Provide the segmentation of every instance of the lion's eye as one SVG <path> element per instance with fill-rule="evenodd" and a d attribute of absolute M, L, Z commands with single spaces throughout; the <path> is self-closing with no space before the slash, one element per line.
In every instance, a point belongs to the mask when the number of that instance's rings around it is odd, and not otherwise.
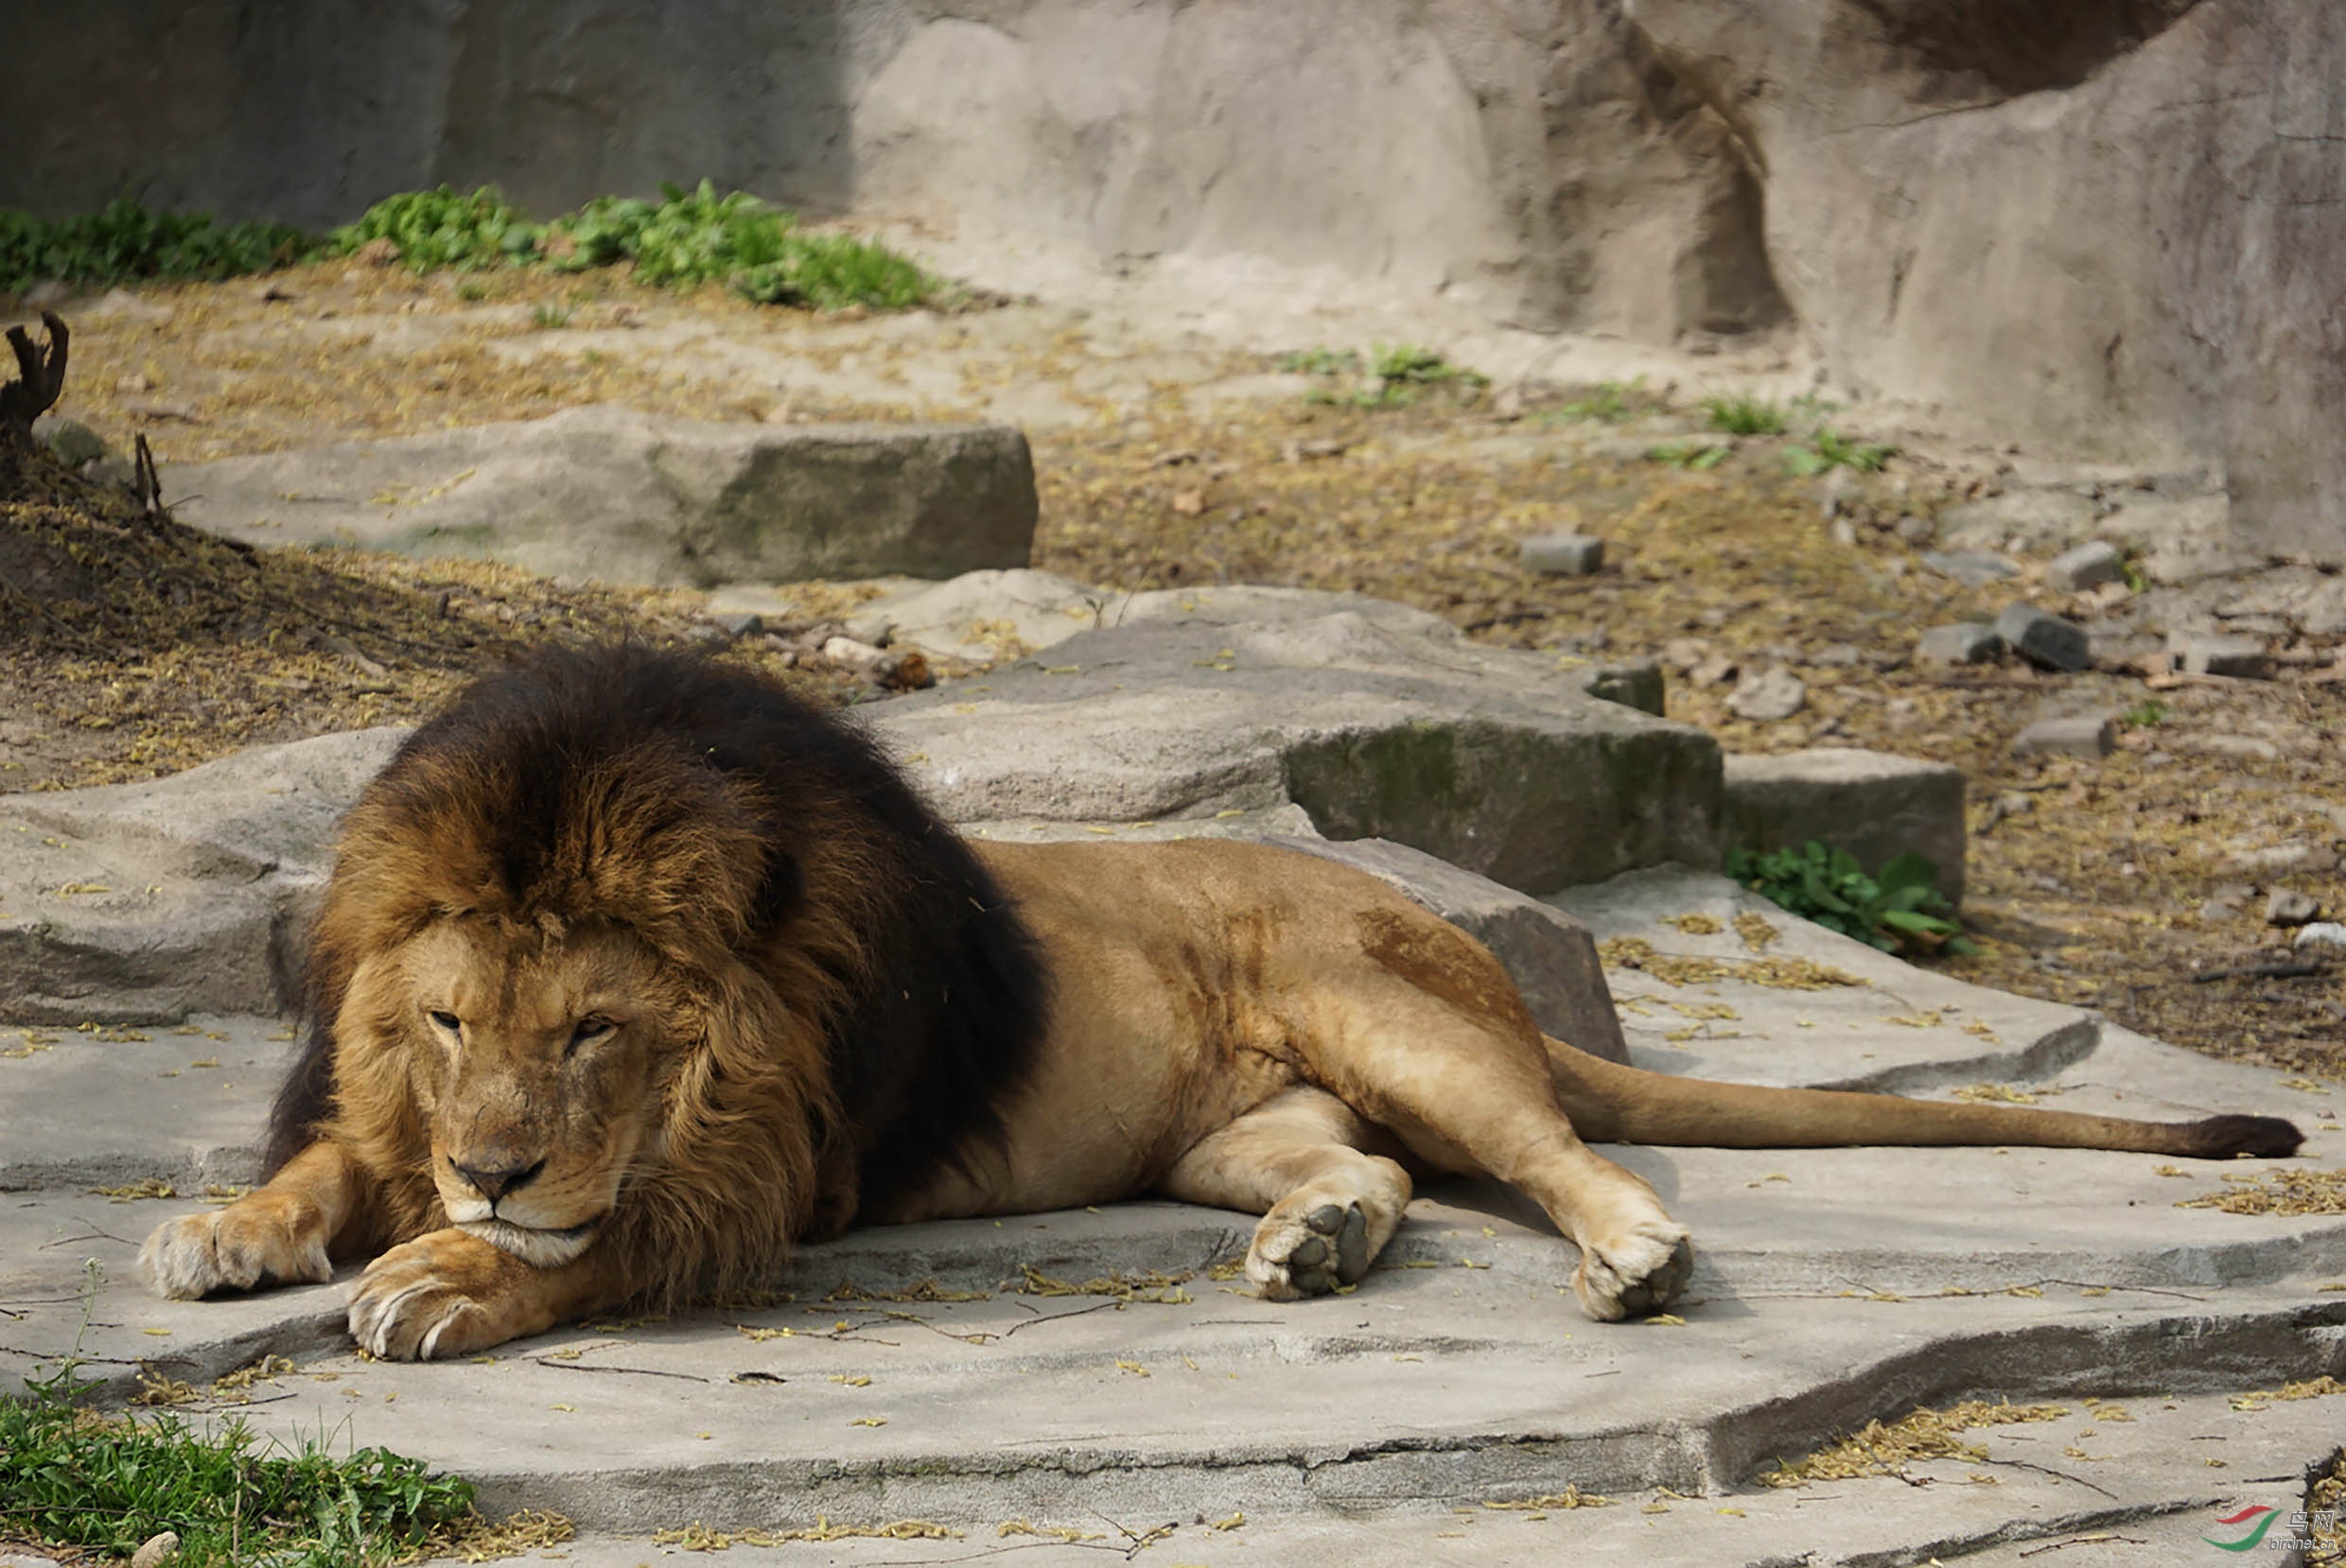
<path fill-rule="evenodd" d="M 597 1015 L 591 1015 L 575 1024 L 569 1045 L 569 1050 L 574 1052 L 584 1046 L 606 1038 L 616 1031 L 617 1025 L 613 1019 Z"/>
<path fill-rule="evenodd" d="M 455 1035 L 461 1032 L 461 1020 L 455 1014 L 443 1010 L 431 1010 L 428 1012 L 429 1020 L 440 1030 L 450 1035 Z"/>

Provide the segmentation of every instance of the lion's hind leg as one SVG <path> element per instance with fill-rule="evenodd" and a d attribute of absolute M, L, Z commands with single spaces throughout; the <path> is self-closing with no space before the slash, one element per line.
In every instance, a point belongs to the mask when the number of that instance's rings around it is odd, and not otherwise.
<path fill-rule="evenodd" d="M 1284 1091 L 1203 1139 L 1182 1157 L 1158 1185 L 1162 1192 L 1180 1200 L 1263 1214 L 1246 1258 L 1246 1274 L 1267 1298 L 1286 1301 L 1357 1282 L 1396 1230 L 1412 1192 L 1409 1176 L 1394 1159 L 1363 1151 L 1380 1138 L 1379 1131 L 1331 1094 L 1300 1086 Z"/>
<path fill-rule="evenodd" d="M 262 1188 L 219 1210 L 184 1216 L 158 1226 L 142 1247 L 138 1262 L 154 1292 L 169 1298 L 195 1299 L 219 1290 L 247 1290 L 263 1283 L 322 1282 L 332 1277 L 331 1246 L 357 1209 L 364 1177 L 348 1155 L 334 1144 L 319 1141 L 295 1157 Z"/>

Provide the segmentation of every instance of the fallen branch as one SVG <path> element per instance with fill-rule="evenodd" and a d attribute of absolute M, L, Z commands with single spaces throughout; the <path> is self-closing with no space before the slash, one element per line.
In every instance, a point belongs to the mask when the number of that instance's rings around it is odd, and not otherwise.
<path fill-rule="evenodd" d="M 62 392 L 70 335 L 64 322 L 53 312 L 44 311 L 42 319 L 46 335 L 44 350 L 36 350 L 22 325 L 9 328 L 6 336 L 17 360 L 21 379 L 0 387 L 0 427 L 29 444 L 32 422 L 54 406 Z"/>

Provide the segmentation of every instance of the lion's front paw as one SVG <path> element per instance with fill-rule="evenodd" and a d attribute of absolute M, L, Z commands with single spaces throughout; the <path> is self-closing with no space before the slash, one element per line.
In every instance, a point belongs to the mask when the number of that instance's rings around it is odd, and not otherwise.
<path fill-rule="evenodd" d="M 246 1199 L 224 1210 L 184 1216 L 156 1227 L 142 1248 L 139 1260 L 142 1272 L 155 1293 L 169 1298 L 195 1299 L 220 1289 L 245 1290 L 265 1281 L 274 1283 L 322 1282 L 331 1277 L 326 1222 L 314 1207 L 273 1201 L 264 1204 Z"/>
<path fill-rule="evenodd" d="M 1576 1295 L 1587 1315 L 1601 1322 L 1658 1313 L 1683 1290 L 1692 1272 L 1693 1254 L 1684 1228 L 1665 1220 L 1642 1222 L 1597 1245 L 1584 1244 L 1582 1261 L 1573 1281 Z"/>
<path fill-rule="evenodd" d="M 348 1307 L 348 1326 L 354 1340 L 376 1356 L 395 1360 L 429 1360 L 474 1352 L 531 1330 L 513 1321 L 508 1270 L 526 1267 L 462 1231 L 446 1228 L 391 1248 L 375 1260 L 353 1286 Z"/>
<path fill-rule="evenodd" d="M 1355 1284 L 1366 1272 L 1373 1258 L 1367 1216 L 1359 1203 L 1299 1203 L 1292 1199 L 1273 1209 L 1258 1227 L 1246 1262 L 1246 1274 L 1267 1299 L 1288 1300 L 1329 1292 L 1339 1284 Z"/>

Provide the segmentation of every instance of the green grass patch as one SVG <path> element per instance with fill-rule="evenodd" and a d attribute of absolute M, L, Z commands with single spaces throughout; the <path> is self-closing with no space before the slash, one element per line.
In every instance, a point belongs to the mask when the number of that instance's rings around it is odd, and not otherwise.
<path fill-rule="evenodd" d="M 50 220 L 18 209 L 0 208 L 0 292 L 20 293 L 36 283 L 52 280 L 79 286 L 124 284 L 166 280 L 214 280 L 262 271 L 308 258 L 321 242 L 297 228 L 263 222 L 222 223 L 208 213 L 154 212 L 127 198 L 114 201 L 98 212 Z"/>
<path fill-rule="evenodd" d="M 1689 471 L 1707 471 L 1724 462 L 1732 453 L 1732 447 L 1726 444 L 1674 443 L 1661 444 L 1649 448 L 1645 454 L 1648 460 Z"/>
<path fill-rule="evenodd" d="M 2167 705 L 2156 698 L 2146 698 L 2127 709 L 2121 716 L 2121 722 L 2130 727 L 2143 728 L 2155 727 L 2162 723 L 2169 712 Z"/>
<path fill-rule="evenodd" d="M 1935 862 L 1913 852 L 1899 855 L 1870 876 L 1847 851 L 1812 840 L 1799 849 L 1786 848 L 1761 853 L 1737 847 L 1725 859 L 1726 875 L 1794 914 L 1889 952 L 1967 954 L 1980 950 L 1962 934 L 1952 908 L 1938 888 L 1939 869 Z"/>
<path fill-rule="evenodd" d="M 1821 426 L 1815 429 L 1807 444 L 1788 446 L 1784 454 L 1786 466 L 1795 476 L 1815 476 L 1839 465 L 1862 473 L 1879 472 L 1898 450 L 1893 446 L 1859 442 Z"/>
<path fill-rule="evenodd" d="M 33 1385 L 29 1401 L 0 1403 L 0 1532 L 125 1557 L 160 1531 L 176 1530 L 183 1541 L 173 1568 L 222 1568 L 266 1562 L 276 1568 L 340 1568 L 390 1563 L 475 1523 L 470 1485 L 458 1478 L 429 1475 L 422 1462 L 373 1448 L 335 1456 L 316 1440 L 294 1452 L 270 1453 L 235 1419 L 202 1430 L 168 1413 L 143 1420 L 98 1414 L 77 1406 L 71 1369 Z"/>
<path fill-rule="evenodd" d="M 1542 417 L 1548 422 L 1588 422 L 1617 424 L 1654 410 L 1659 401 L 1646 392 L 1642 375 L 1628 381 L 1602 381 L 1584 397 L 1563 405 Z"/>
<path fill-rule="evenodd" d="M 664 183 L 660 200 L 605 196 L 543 224 L 528 220 L 489 186 L 464 194 L 446 187 L 389 198 L 328 237 L 333 250 L 345 254 L 377 239 L 390 241 L 415 270 L 535 265 L 569 272 L 631 262 L 638 282 L 678 288 L 723 283 L 752 301 L 835 310 L 856 305 L 877 309 L 902 309 L 934 298 L 941 285 L 908 258 L 881 245 L 848 235 L 805 234 L 793 214 L 744 192 L 719 193 L 706 179 L 692 189 Z"/>
<path fill-rule="evenodd" d="M 1776 435 L 1784 433 L 1788 427 L 1786 409 L 1777 403 L 1747 393 L 1704 399 L 1701 406 L 1712 428 L 1734 435 Z"/>

